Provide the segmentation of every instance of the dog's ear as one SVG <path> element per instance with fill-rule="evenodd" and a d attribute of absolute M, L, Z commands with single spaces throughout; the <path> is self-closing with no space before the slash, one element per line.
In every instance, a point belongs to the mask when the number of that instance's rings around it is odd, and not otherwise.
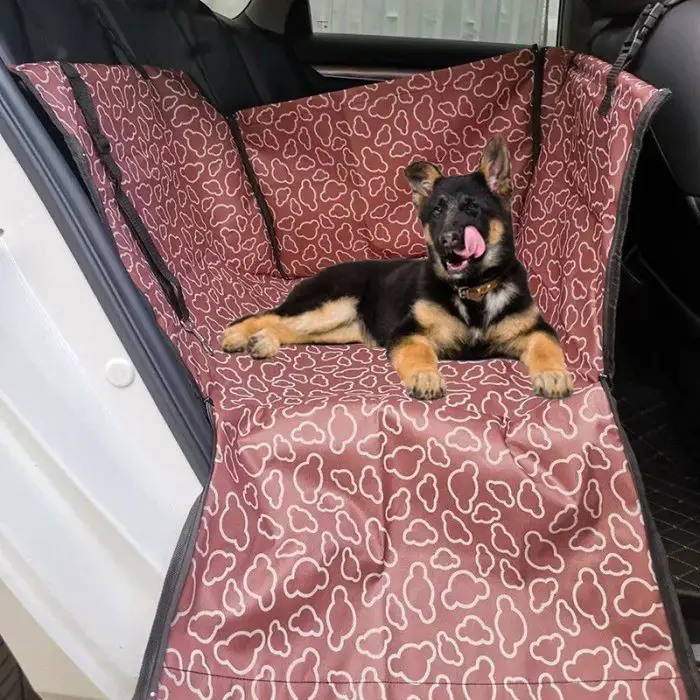
<path fill-rule="evenodd" d="M 490 190 L 496 195 L 507 198 L 511 196 L 511 163 L 509 151 L 505 139 L 501 136 L 495 136 L 487 144 L 482 154 L 479 167 L 480 171 L 483 175 Z"/>
<path fill-rule="evenodd" d="M 410 184 L 412 192 L 412 199 L 415 205 L 418 209 L 422 205 L 425 199 L 431 195 L 435 183 L 442 175 L 439 169 L 434 165 L 425 161 L 417 161 L 412 163 L 404 169 L 404 174 Z"/>

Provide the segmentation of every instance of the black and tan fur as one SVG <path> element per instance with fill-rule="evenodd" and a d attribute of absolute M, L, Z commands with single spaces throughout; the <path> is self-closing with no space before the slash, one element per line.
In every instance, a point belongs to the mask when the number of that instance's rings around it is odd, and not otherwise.
<path fill-rule="evenodd" d="M 221 346 L 227 352 L 248 351 L 255 359 L 273 358 L 281 345 L 362 343 L 385 348 L 409 395 L 419 399 L 435 399 L 444 395 L 444 383 L 437 368 L 439 359 L 472 360 L 499 356 L 519 359 L 528 369 L 535 393 L 552 398 L 569 396 L 573 387 L 555 331 L 540 315 L 529 291 L 525 269 L 515 255 L 510 207 L 511 185 L 510 159 L 505 141 L 497 136 L 485 147 L 478 171 L 467 176 L 443 177 L 437 167 L 427 162 L 415 162 L 404 169 L 428 244 L 428 259 L 341 263 L 299 283 L 279 307 L 232 323 L 222 335 Z M 467 270 L 457 273 L 448 268 L 467 226 L 475 226 L 485 241 L 485 254 L 470 261 Z"/>

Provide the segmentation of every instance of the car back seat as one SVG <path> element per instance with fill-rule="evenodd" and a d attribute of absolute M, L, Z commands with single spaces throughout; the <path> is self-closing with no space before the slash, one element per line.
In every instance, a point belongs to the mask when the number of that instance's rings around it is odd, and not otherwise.
<path fill-rule="evenodd" d="M 287 67 L 287 71 L 297 71 L 296 83 L 292 77 L 283 77 L 283 61 L 292 62 L 278 39 L 276 47 L 271 38 L 254 26 L 245 34 L 249 51 L 264 51 L 269 58 L 276 49 L 274 80 L 268 92 L 259 89 L 265 80 L 265 72 L 256 78 L 256 88 L 237 48 L 238 36 L 246 29 L 234 31 L 232 23 L 216 17 L 205 6 L 195 2 L 130 0 L 106 0 L 102 5 L 115 10 L 107 15 L 96 13 L 94 0 L 0 0 L 0 60 L 8 66 L 29 61 L 70 60 L 94 64 L 151 63 L 164 67 L 180 67 L 190 76 L 207 99 L 225 116 L 242 107 L 328 89 L 304 79 L 301 73 L 310 74 L 303 66 Z M 202 478 L 208 473 L 211 461 L 211 430 L 202 399 L 192 376 L 155 324 L 151 324 L 150 307 L 145 318 L 143 301 L 125 276 L 116 287 L 118 295 L 112 296 L 115 281 L 97 282 L 94 288 L 111 319 L 124 333 L 122 337 L 141 372 L 149 378 L 149 387 L 186 453 Z M 103 269 L 122 269 L 110 232 L 104 224 L 102 207 L 97 206 L 94 217 L 79 230 L 72 226 L 61 229 L 70 245 L 82 253 L 81 263 L 91 269 L 95 280 L 102 280 Z M 24 91 L 24 95 L 38 122 L 44 128 L 73 175 L 73 198 L 83 192 L 85 199 L 81 206 L 88 212 L 95 200 L 57 128 L 31 94 Z M 183 33 L 173 17 L 185 21 L 185 33 L 191 22 L 194 28 L 190 34 Z M 70 172 L 61 169 L 61 177 L 70 177 Z M 258 34 L 265 38 L 255 41 Z M 140 320 L 133 323 L 125 318 Z"/>
<path fill-rule="evenodd" d="M 634 642 L 633 624 L 671 634 L 650 564 L 635 488 L 603 388 L 600 384 L 604 269 L 637 117 L 649 98 L 661 99 L 626 75 L 609 120 L 598 119 L 597 108 L 605 90 L 604 66 L 554 49 L 545 63 L 541 108 L 532 108 L 537 56 L 527 51 L 503 59 L 350 95 L 344 129 L 352 141 L 369 126 L 390 125 L 382 149 L 401 145 L 406 160 L 415 149 L 428 159 L 450 142 L 438 105 L 461 104 L 465 114 L 446 108 L 460 134 L 469 126 L 470 139 L 457 141 L 461 164 L 475 156 L 480 134 L 496 125 L 522 146 L 513 150 L 515 161 L 531 164 L 535 133 L 542 133 L 542 147 L 521 235 L 529 271 L 540 278 L 542 309 L 561 319 L 567 351 L 580 380 L 577 395 L 562 406 L 531 397 L 523 370 L 496 360 L 449 368 L 456 401 L 424 406 L 408 399 L 380 361 L 378 350 L 316 347 L 286 352 L 267 364 L 198 347 L 189 334 L 172 335 L 212 397 L 219 447 L 207 498 L 193 515 L 190 555 L 183 556 L 179 603 L 162 598 L 175 618 L 151 637 L 160 651 L 147 654 L 139 697 L 195 698 L 250 697 L 271 677 L 288 697 L 328 697 L 335 677 L 365 698 L 385 677 L 394 698 L 405 698 L 419 685 L 427 691 L 465 687 L 470 697 L 496 695 L 496 687 L 524 689 L 529 697 L 562 695 L 557 686 L 566 682 L 572 700 L 602 689 L 632 697 L 632 686 L 660 688 L 658 697 L 698 697 L 679 690 L 681 668 L 666 641 L 645 656 L 644 674 L 611 681 L 612 653 L 595 645 L 616 633 Z M 144 141 L 151 172 L 177 205 L 179 192 L 171 172 L 182 168 L 184 181 L 195 180 L 203 148 L 188 136 L 196 95 L 186 105 L 170 99 L 177 77 L 154 72 L 151 86 L 128 67 L 74 66 L 91 94 L 78 111 L 78 83 L 61 64 L 20 69 L 85 151 L 97 188 L 105 182 L 90 137 L 81 126 L 92 109 L 123 170 L 128 171 L 136 132 Z M 217 337 L 226 318 L 214 316 L 221 303 L 207 254 L 217 252 L 204 235 L 196 248 L 171 245 L 185 232 L 167 206 L 151 206 L 157 183 L 144 183 L 142 173 L 124 182 L 174 272 L 182 271 L 194 322 L 203 337 Z M 274 160 L 291 130 L 304 143 L 292 115 L 315 125 L 330 123 L 330 97 L 285 105 L 286 121 L 269 106 L 238 117 L 240 129 L 254 147 L 254 127 L 268 123 L 274 141 L 261 138 L 278 185 L 295 183 L 285 162 L 276 176 Z M 229 276 L 231 304 L 245 296 L 265 307 L 272 294 L 280 296 L 290 281 L 270 278 L 265 282 Z M 309 641 L 305 630 L 289 619 L 300 590 L 312 610 L 327 610 L 328 636 Z M 480 655 L 479 643 L 453 629 L 466 609 L 500 639 L 500 655 Z M 624 582 L 607 566 L 584 521 L 605 527 L 602 547 L 621 549 L 632 567 Z M 389 622 L 395 654 L 358 654 L 377 620 Z M 165 128 L 189 147 L 173 169 L 155 119 L 138 119 L 140 110 L 162 115 Z M 458 553 L 447 566 L 420 563 L 422 547 L 435 545 L 441 536 Z M 346 489 L 337 463 L 364 473 L 331 512 L 325 502 Z M 267 624 L 280 610 L 288 654 L 280 661 Z M 533 587 L 528 592 L 511 559 L 530 579 L 547 583 L 547 604 L 533 607 Z M 377 173 L 393 184 L 394 165 L 384 159 L 368 159 L 358 171 Z M 230 595 L 239 581 L 264 604 L 240 608 Z M 329 154 L 353 153 L 322 127 L 315 135 Z M 583 504 L 572 523 L 549 539 L 566 503 Z M 254 577 L 260 561 L 271 562 L 265 549 L 283 561 L 259 587 Z M 429 106 L 393 120 L 384 109 L 403 100 Z M 219 552 L 236 548 L 235 564 L 213 580 Z M 551 659 L 532 657 L 544 638 L 562 640 Z M 400 493 L 410 500 L 411 512 L 397 517 L 388 493 Z M 371 602 L 364 602 L 378 568 L 388 581 Z M 306 553 L 329 552 L 320 535 L 337 531 L 332 557 L 305 557 Z M 564 602 L 577 629 L 547 608 L 556 599 Z M 197 217 L 201 201 L 186 197 L 178 214 Z M 248 524 L 268 522 L 284 529 L 258 537 Z M 542 499 L 528 508 L 534 517 L 522 519 L 525 488 Z M 476 498 L 491 514 L 485 520 L 464 518 L 478 508 Z M 436 143 L 409 143 L 407 133 L 430 135 Z M 561 552 L 579 565 L 586 551 L 588 568 L 567 567 Z M 220 124 L 224 121 L 213 113 L 199 135 Z M 557 573 L 553 593 L 540 571 Z M 397 239 L 405 223 L 387 216 Z M 576 665 L 583 652 L 603 664 Z M 415 92 L 443 85 L 433 99 Z M 478 599 L 452 597 L 457 585 Z M 386 606 L 396 599 L 406 624 Z M 550 670 L 558 663 L 565 680 L 555 682 Z M 130 243 L 121 223 L 115 230 L 120 243 Z M 114 197 L 104 188 L 104 208 L 115 207 Z M 327 579 L 319 588 L 316 570 L 307 572 L 308 561 Z M 230 172 L 245 181 L 239 163 L 231 163 Z M 241 639 L 263 640 L 253 651 Z M 647 607 L 627 607 L 627 595 Z M 515 188 L 527 187 L 527 178 L 513 179 Z M 324 180 L 314 181 L 317 190 L 329 192 Z M 290 531 L 296 538 L 273 545 Z M 314 172 L 324 174 L 327 163 L 319 162 Z M 261 518 L 264 497 L 272 506 Z M 293 165 L 295 152 L 280 155 Z M 122 109 L 129 93 L 133 109 Z M 500 79 L 486 82 L 487 71 Z M 541 131 L 531 127 L 541 117 Z"/>
<path fill-rule="evenodd" d="M 243 16 L 230 21 L 218 16 L 197 0 L 51 0 L 0 0 L 0 57 L 8 64 L 59 59 L 93 63 L 135 63 L 185 71 L 224 116 L 244 108 L 302 97 L 332 89 L 334 84 L 297 61 L 286 48 L 282 38 L 259 28 Z"/>

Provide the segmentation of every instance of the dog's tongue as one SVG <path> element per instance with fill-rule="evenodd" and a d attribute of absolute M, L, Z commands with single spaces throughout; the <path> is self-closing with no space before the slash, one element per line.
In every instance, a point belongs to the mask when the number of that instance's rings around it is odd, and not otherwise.
<path fill-rule="evenodd" d="M 459 253 L 465 258 L 479 258 L 485 253 L 486 245 L 483 238 L 476 227 L 472 226 L 466 226 L 464 233 L 464 250 Z"/>
<path fill-rule="evenodd" d="M 457 264 L 453 264 L 448 261 L 447 266 L 448 270 L 454 273 L 465 271 L 469 266 L 472 259 L 481 257 L 486 252 L 486 243 L 476 227 L 472 226 L 467 226 L 464 231 L 464 249 L 455 252 L 458 257 L 462 260 Z"/>

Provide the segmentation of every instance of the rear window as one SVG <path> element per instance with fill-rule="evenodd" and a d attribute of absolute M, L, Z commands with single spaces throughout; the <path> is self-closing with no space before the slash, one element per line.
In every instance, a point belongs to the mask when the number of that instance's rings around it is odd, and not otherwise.
<path fill-rule="evenodd" d="M 214 11 L 223 16 L 231 18 L 238 16 L 245 8 L 249 4 L 249 0 L 201 0 Z"/>
<path fill-rule="evenodd" d="M 354 34 L 431 38 L 437 39 L 524 44 L 556 44 L 557 26 L 560 0 L 428 0 L 416 2 L 412 0 L 310 0 L 313 31 L 319 33 Z"/>

